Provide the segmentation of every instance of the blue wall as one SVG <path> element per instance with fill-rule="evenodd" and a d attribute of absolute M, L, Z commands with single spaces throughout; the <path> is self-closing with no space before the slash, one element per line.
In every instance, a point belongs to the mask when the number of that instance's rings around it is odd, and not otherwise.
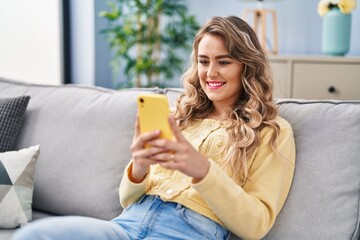
<path fill-rule="evenodd" d="M 322 25 L 323 19 L 317 13 L 318 0 L 285 0 L 269 3 L 265 1 L 262 7 L 273 9 L 277 11 L 279 52 L 281 54 L 302 54 L 321 55 Z M 234 15 L 241 16 L 243 10 L 247 8 L 256 8 L 256 3 L 243 2 L 239 0 L 226 0 L 221 1 L 217 0 L 187 0 L 187 4 L 190 12 L 196 15 L 201 24 L 205 23 L 207 19 L 213 16 L 223 16 Z M 358 6 L 352 13 L 352 21 L 351 44 L 348 55 L 360 56 L 360 6 Z"/>
<path fill-rule="evenodd" d="M 91 38 L 87 45 L 76 40 L 78 44 L 71 49 L 74 51 L 74 58 L 72 70 L 77 72 L 73 73 L 73 82 L 109 87 L 114 87 L 117 82 L 121 81 L 121 76 L 113 76 L 110 65 L 111 54 L 108 48 L 108 44 L 100 34 L 100 30 L 106 26 L 106 21 L 98 16 L 99 11 L 108 9 L 104 0 L 73 0 L 72 21 L 74 21 L 72 31 L 74 40 Z M 265 1 L 264 8 L 276 9 L 278 21 L 278 32 L 279 54 L 318 55 L 322 55 L 321 49 L 322 29 L 322 19 L 317 12 L 317 0 L 306 1 L 292 0 L 284 0 L 273 3 L 267 3 Z M 256 4 L 242 2 L 239 0 L 186 0 L 187 5 L 190 13 L 195 15 L 200 23 L 203 24 L 212 16 L 223 16 L 234 15 L 241 16 L 242 12 L 245 8 L 254 8 Z M 351 43 L 350 50 L 347 56 L 360 56 L 360 5 L 352 13 L 352 22 Z M 92 17 L 84 18 L 83 14 L 79 13 L 85 9 L 91 12 Z M 84 24 L 78 24 L 83 22 L 92 27 L 94 31 L 84 30 Z M 78 7 L 81 5 L 86 5 L 89 7 Z M 88 69 L 91 65 L 94 69 Z"/>

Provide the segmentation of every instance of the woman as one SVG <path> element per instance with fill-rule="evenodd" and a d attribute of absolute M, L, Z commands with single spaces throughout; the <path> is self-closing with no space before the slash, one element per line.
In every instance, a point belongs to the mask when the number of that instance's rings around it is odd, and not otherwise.
<path fill-rule="evenodd" d="M 175 110 L 169 120 L 174 136 L 174 140 L 159 139 L 159 131 L 140 134 L 138 121 L 135 127 L 135 136 L 131 147 L 132 159 L 125 171 L 120 188 L 120 201 L 125 210 L 121 215 L 109 222 L 87 218 L 77 217 L 40 221 L 16 234 L 15 239 L 42 239 L 38 236 L 46 236 L 50 239 L 65 239 L 67 235 L 73 239 L 227 239 L 231 232 L 245 239 L 260 239 L 270 230 L 287 197 L 293 177 L 295 161 L 295 148 L 292 130 L 289 124 L 279 116 L 273 100 L 273 85 L 266 56 L 250 26 L 237 17 L 213 17 L 202 27 L 195 38 L 193 46 L 192 64 L 182 78 L 185 91 L 177 101 Z M 144 148 L 145 143 L 149 144 L 151 148 Z"/>

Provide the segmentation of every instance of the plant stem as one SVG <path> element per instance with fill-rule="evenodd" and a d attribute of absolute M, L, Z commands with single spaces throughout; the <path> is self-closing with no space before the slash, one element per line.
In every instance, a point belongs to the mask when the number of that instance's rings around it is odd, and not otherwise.
<path fill-rule="evenodd" d="M 137 15 L 137 26 L 138 30 L 137 37 L 137 45 L 136 43 L 137 51 L 137 62 L 141 62 L 142 58 L 141 55 L 142 51 L 141 38 L 142 40 L 141 33 L 142 25 L 141 20 L 141 16 L 139 15 Z M 135 69 L 136 73 L 136 87 L 141 87 L 141 77 L 139 72 Z"/>

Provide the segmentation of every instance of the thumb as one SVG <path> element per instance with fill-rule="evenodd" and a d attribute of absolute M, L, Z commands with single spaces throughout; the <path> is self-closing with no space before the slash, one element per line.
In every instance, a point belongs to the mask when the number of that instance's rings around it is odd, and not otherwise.
<path fill-rule="evenodd" d="M 170 127 L 172 130 L 176 140 L 179 142 L 183 142 L 187 140 L 185 138 L 182 134 L 180 129 L 177 125 L 175 120 L 173 116 L 169 116 L 168 120 Z"/>

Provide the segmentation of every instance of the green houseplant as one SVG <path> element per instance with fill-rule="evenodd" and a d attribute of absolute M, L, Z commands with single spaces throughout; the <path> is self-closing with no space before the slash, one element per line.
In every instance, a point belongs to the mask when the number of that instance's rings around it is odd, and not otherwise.
<path fill-rule="evenodd" d="M 162 86 L 166 85 L 165 81 L 172 78 L 176 72 L 182 71 L 184 67 L 184 58 L 187 57 L 185 53 L 190 50 L 192 40 L 199 26 L 194 16 L 188 14 L 186 6 L 182 0 L 112 0 L 108 2 L 109 10 L 101 12 L 100 16 L 108 20 L 110 26 L 102 31 L 114 53 L 112 64 L 114 70 L 123 70 L 126 78 L 122 87 L 141 87 Z"/>

